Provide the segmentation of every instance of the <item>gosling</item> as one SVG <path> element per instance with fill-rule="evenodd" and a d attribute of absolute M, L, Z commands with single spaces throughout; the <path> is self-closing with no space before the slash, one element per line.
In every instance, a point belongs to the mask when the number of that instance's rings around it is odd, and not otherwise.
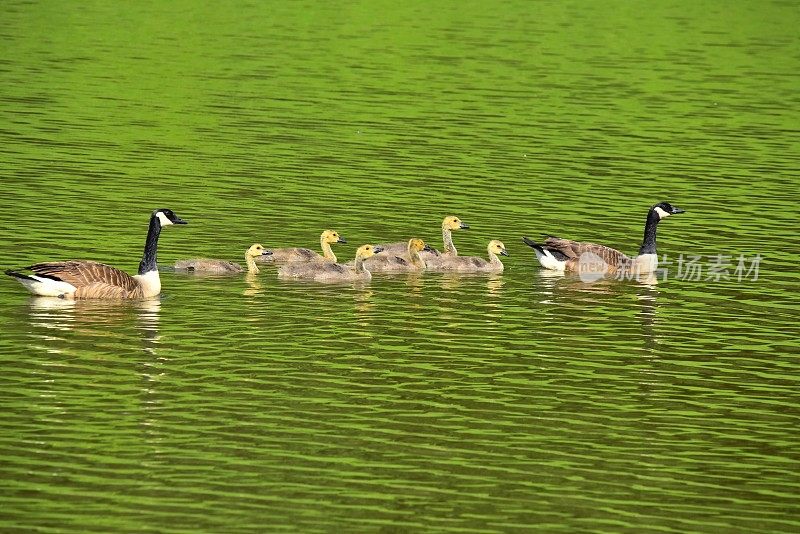
<path fill-rule="evenodd" d="M 245 269 L 240 264 L 228 261 L 216 259 L 200 259 L 178 260 L 173 267 L 177 271 L 183 271 L 201 273 L 232 274 L 242 273 Z M 266 249 L 260 244 L 254 244 L 245 251 L 245 259 L 248 273 L 259 274 L 259 269 L 255 262 L 256 258 L 266 257 L 272 254 L 272 251 Z"/>
<path fill-rule="evenodd" d="M 320 244 L 323 254 L 321 255 L 314 251 L 307 248 L 299 248 L 293 247 L 272 249 L 273 254 L 268 256 L 261 257 L 258 261 L 263 263 L 278 264 L 301 263 L 325 261 L 333 263 L 337 263 L 337 258 L 332 249 L 330 244 L 341 243 L 347 243 L 347 241 L 334 230 L 324 230 L 320 236 Z"/>
<path fill-rule="evenodd" d="M 282 279 L 294 279 L 328 283 L 358 281 L 370 281 L 371 273 L 364 265 L 365 260 L 384 250 L 380 247 L 367 244 L 360 247 L 356 253 L 354 265 L 350 265 L 327 262 L 293 263 L 282 266 L 278 272 L 278 277 Z"/>
<path fill-rule="evenodd" d="M 433 260 L 426 260 L 426 266 L 428 270 L 435 271 L 441 271 L 465 273 L 493 273 L 502 272 L 505 268 L 497 255 L 508 256 L 505 246 L 500 240 L 493 240 L 489 242 L 487 249 L 489 260 L 473 256 L 441 256 Z"/>
<path fill-rule="evenodd" d="M 469 225 L 463 222 L 456 216 L 448 216 L 443 219 L 441 227 L 444 249 L 441 253 L 432 248 L 428 251 L 423 252 L 421 255 L 424 260 L 430 257 L 435 257 L 440 255 L 455 256 L 459 255 L 453 242 L 452 235 L 452 231 L 462 229 L 470 229 Z M 378 245 L 383 247 L 387 255 L 400 255 L 405 253 L 407 245 L 404 241 L 394 243 Z"/>
<path fill-rule="evenodd" d="M 401 256 L 384 253 L 366 260 L 364 264 L 370 272 L 391 272 L 395 273 L 410 272 L 419 272 L 424 270 L 426 265 L 425 260 L 422 259 L 420 252 L 429 252 L 433 249 L 421 239 L 417 238 L 411 238 L 406 245 L 407 250 L 405 255 Z"/>

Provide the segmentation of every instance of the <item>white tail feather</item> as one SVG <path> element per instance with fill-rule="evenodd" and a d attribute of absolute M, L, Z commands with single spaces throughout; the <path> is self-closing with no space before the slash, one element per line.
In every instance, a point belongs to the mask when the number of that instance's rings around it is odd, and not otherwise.
<path fill-rule="evenodd" d="M 34 295 L 41 296 L 57 297 L 70 295 L 75 292 L 77 288 L 71 284 L 63 281 L 59 281 L 34 275 L 30 275 L 26 278 L 16 278 L 24 287 Z"/>

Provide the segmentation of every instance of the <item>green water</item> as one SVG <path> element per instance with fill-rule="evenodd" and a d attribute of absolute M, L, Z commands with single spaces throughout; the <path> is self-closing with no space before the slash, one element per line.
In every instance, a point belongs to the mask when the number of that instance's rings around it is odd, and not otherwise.
<path fill-rule="evenodd" d="M 361 243 L 422 237 L 440 246 L 438 226 L 444 214 L 457 214 L 472 227 L 453 236 L 462 255 L 483 255 L 489 239 L 502 239 L 511 253 L 502 276 L 376 276 L 368 286 L 332 286 L 279 282 L 271 268 L 254 277 L 214 278 L 163 273 L 161 300 L 141 303 L 69 302 L 31 299 L 10 277 L 0 281 L 0 531 L 13 532 L 435 531 L 440 532 L 797 532 L 800 528 L 800 395 L 798 265 L 800 8 L 793 1 L 318 2 L 9 2 L 0 3 L 0 264 L 5 269 L 53 259 L 91 258 L 136 271 L 150 210 L 168 206 L 191 224 L 164 230 L 160 263 L 200 256 L 240 259 L 247 245 L 314 246 L 322 228 L 335 228 L 350 241 L 336 250 L 346 260 Z M 520 236 L 548 233 L 603 243 L 636 253 L 647 207 L 665 199 L 688 211 L 661 223 L 658 250 L 672 261 L 667 279 L 654 284 L 607 280 L 592 284 L 541 271 Z M 676 276 L 679 255 L 731 256 L 728 278 L 691 280 Z M 757 280 L 732 275 L 739 257 L 763 256 Z"/>

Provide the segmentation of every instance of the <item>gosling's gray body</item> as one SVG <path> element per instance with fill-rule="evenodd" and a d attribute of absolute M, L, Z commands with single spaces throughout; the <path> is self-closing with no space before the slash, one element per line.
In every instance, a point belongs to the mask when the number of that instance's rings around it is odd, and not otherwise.
<path fill-rule="evenodd" d="M 286 279 L 304 280 L 318 282 L 338 282 L 367 281 L 371 279 L 371 272 L 364 267 L 364 260 L 381 251 L 381 247 L 373 247 L 369 245 L 364 245 L 358 249 L 354 265 L 327 262 L 295 263 L 284 265 L 278 271 L 278 278 Z"/>
<path fill-rule="evenodd" d="M 443 244 L 443 251 L 441 252 L 435 249 L 426 250 L 420 252 L 420 256 L 426 263 L 431 259 L 442 255 L 453 256 L 457 256 L 458 253 L 452 239 L 452 230 L 469 229 L 468 225 L 464 223 L 456 216 L 448 216 L 443 219 L 441 227 Z M 385 254 L 395 256 L 401 256 L 407 253 L 408 242 L 394 242 L 385 244 L 377 245 L 383 248 Z"/>
<path fill-rule="evenodd" d="M 324 230 L 320 236 L 320 247 L 323 252 L 322 255 L 308 248 L 292 247 L 276 248 L 272 250 L 272 255 L 261 257 L 256 260 L 261 263 L 280 265 L 295 263 L 326 262 L 337 263 L 337 258 L 332 249 L 330 244 L 341 243 L 347 243 L 347 241 L 334 230 Z"/>
<path fill-rule="evenodd" d="M 256 260 L 261 263 L 283 264 L 286 263 L 303 263 L 317 261 L 324 261 L 324 257 L 311 249 L 305 248 L 291 247 L 293 248 L 280 248 L 272 249 L 274 253 L 270 256 L 266 256 Z"/>
<path fill-rule="evenodd" d="M 487 247 L 488 260 L 480 257 L 470 256 L 442 256 L 426 261 L 426 269 L 430 271 L 439 271 L 469 273 L 495 273 L 504 271 L 504 266 L 497 254 L 508 256 L 503 244 L 496 240 L 492 240 Z"/>
<path fill-rule="evenodd" d="M 175 262 L 174 269 L 178 271 L 203 272 L 225 274 L 234 274 L 246 271 L 240 264 L 234 262 L 216 259 L 197 258 L 195 259 L 180 260 Z"/>
<path fill-rule="evenodd" d="M 380 254 L 372 257 L 364 261 L 365 268 L 372 272 L 396 273 L 409 272 L 419 272 L 425 269 L 426 263 L 422 256 L 425 252 L 430 258 L 436 258 L 429 253 L 430 248 L 421 239 L 413 238 L 406 245 L 405 254 L 399 255 L 387 254 L 385 250 Z M 349 261 L 348 265 L 354 264 Z"/>
<path fill-rule="evenodd" d="M 199 273 L 220 274 L 238 274 L 246 271 L 256 274 L 260 272 L 255 263 L 256 258 L 264 257 L 272 254 L 272 251 L 265 250 L 262 245 L 257 243 L 248 248 L 244 255 L 247 267 L 247 269 L 243 268 L 240 264 L 229 261 L 217 259 L 206 259 L 200 258 L 196 259 L 180 260 L 175 263 L 174 268 L 177 271 L 183 271 Z"/>

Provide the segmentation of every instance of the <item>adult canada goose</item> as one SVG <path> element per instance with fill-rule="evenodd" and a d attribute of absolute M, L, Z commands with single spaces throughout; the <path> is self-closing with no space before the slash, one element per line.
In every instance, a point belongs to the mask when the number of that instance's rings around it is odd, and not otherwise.
<path fill-rule="evenodd" d="M 384 253 L 370 258 L 364 262 L 365 267 L 371 272 L 415 272 L 425 270 L 425 261 L 421 258 L 420 253 L 424 251 L 429 251 L 432 249 L 422 239 L 412 238 L 407 244 L 406 254 L 402 256 L 388 254 Z"/>
<path fill-rule="evenodd" d="M 318 282 L 339 282 L 363 280 L 371 280 L 371 272 L 365 268 L 363 261 L 382 251 L 380 246 L 366 245 L 360 246 L 356 253 L 354 265 L 325 262 L 293 263 L 285 265 L 278 270 L 278 277 L 284 279 L 297 279 L 310 280 Z"/>
<path fill-rule="evenodd" d="M 44 296 L 81 299 L 124 299 L 153 297 L 160 293 L 161 286 L 157 263 L 157 255 L 158 239 L 163 226 L 175 224 L 188 224 L 169 209 L 159 209 L 152 212 L 144 250 L 137 275 L 132 276 L 112 266 L 92 261 L 78 260 L 40 263 L 16 270 L 6 270 L 5 273 L 15 278 L 32 293 L 39 296 Z M 30 275 L 20 271 L 30 271 Z"/>
<path fill-rule="evenodd" d="M 175 270 L 198 272 L 226 274 L 242 273 L 245 269 L 240 264 L 230 261 L 215 259 L 200 259 L 178 260 L 174 266 Z M 248 272 L 255 274 L 260 272 L 258 267 L 256 266 L 255 259 L 259 257 L 271 255 L 272 251 L 266 249 L 260 244 L 254 244 L 245 251 L 245 259 Z"/>
<path fill-rule="evenodd" d="M 489 259 L 472 256 L 441 256 L 432 260 L 426 260 L 426 264 L 427 270 L 467 273 L 493 273 L 502 272 L 505 268 L 497 255 L 508 256 L 505 246 L 500 240 L 493 240 L 488 243 L 487 250 Z"/>
<path fill-rule="evenodd" d="M 643 239 L 638 255 L 632 258 L 615 249 L 602 245 L 559 238 L 551 235 L 540 245 L 525 236 L 522 240 L 533 248 L 539 262 L 546 269 L 565 271 L 581 270 L 604 271 L 615 271 L 620 270 L 638 273 L 650 273 L 656 270 L 658 263 L 656 244 L 656 232 L 658 223 L 669 215 L 684 213 L 685 210 L 673 206 L 667 202 L 662 202 L 652 206 L 647 213 Z"/>
<path fill-rule="evenodd" d="M 453 243 L 452 236 L 452 230 L 469 229 L 469 225 L 463 222 L 456 216 L 448 216 L 444 218 L 441 226 L 444 249 L 441 253 L 431 248 L 431 250 L 422 252 L 420 256 L 426 260 L 431 257 L 438 256 L 442 254 L 447 255 L 457 256 L 457 251 Z M 401 255 L 407 252 L 407 242 L 396 242 L 394 243 L 382 244 L 378 246 L 383 247 L 386 254 L 397 255 Z"/>
<path fill-rule="evenodd" d="M 333 263 L 337 263 L 337 258 L 332 249 L 330 244 L 339 243 L 347 243 L 347 241 L 334 230 L 324 230 L 320 236 L 320 244 L 323 254 L 321 255 L 314 251 L 306 248 L 297 248 L 293 247 L 272 249 L 272 254 L 258 258 L 259 262 L 276 264 L 280 264 L 300 262 L 328 261 Z"/>

